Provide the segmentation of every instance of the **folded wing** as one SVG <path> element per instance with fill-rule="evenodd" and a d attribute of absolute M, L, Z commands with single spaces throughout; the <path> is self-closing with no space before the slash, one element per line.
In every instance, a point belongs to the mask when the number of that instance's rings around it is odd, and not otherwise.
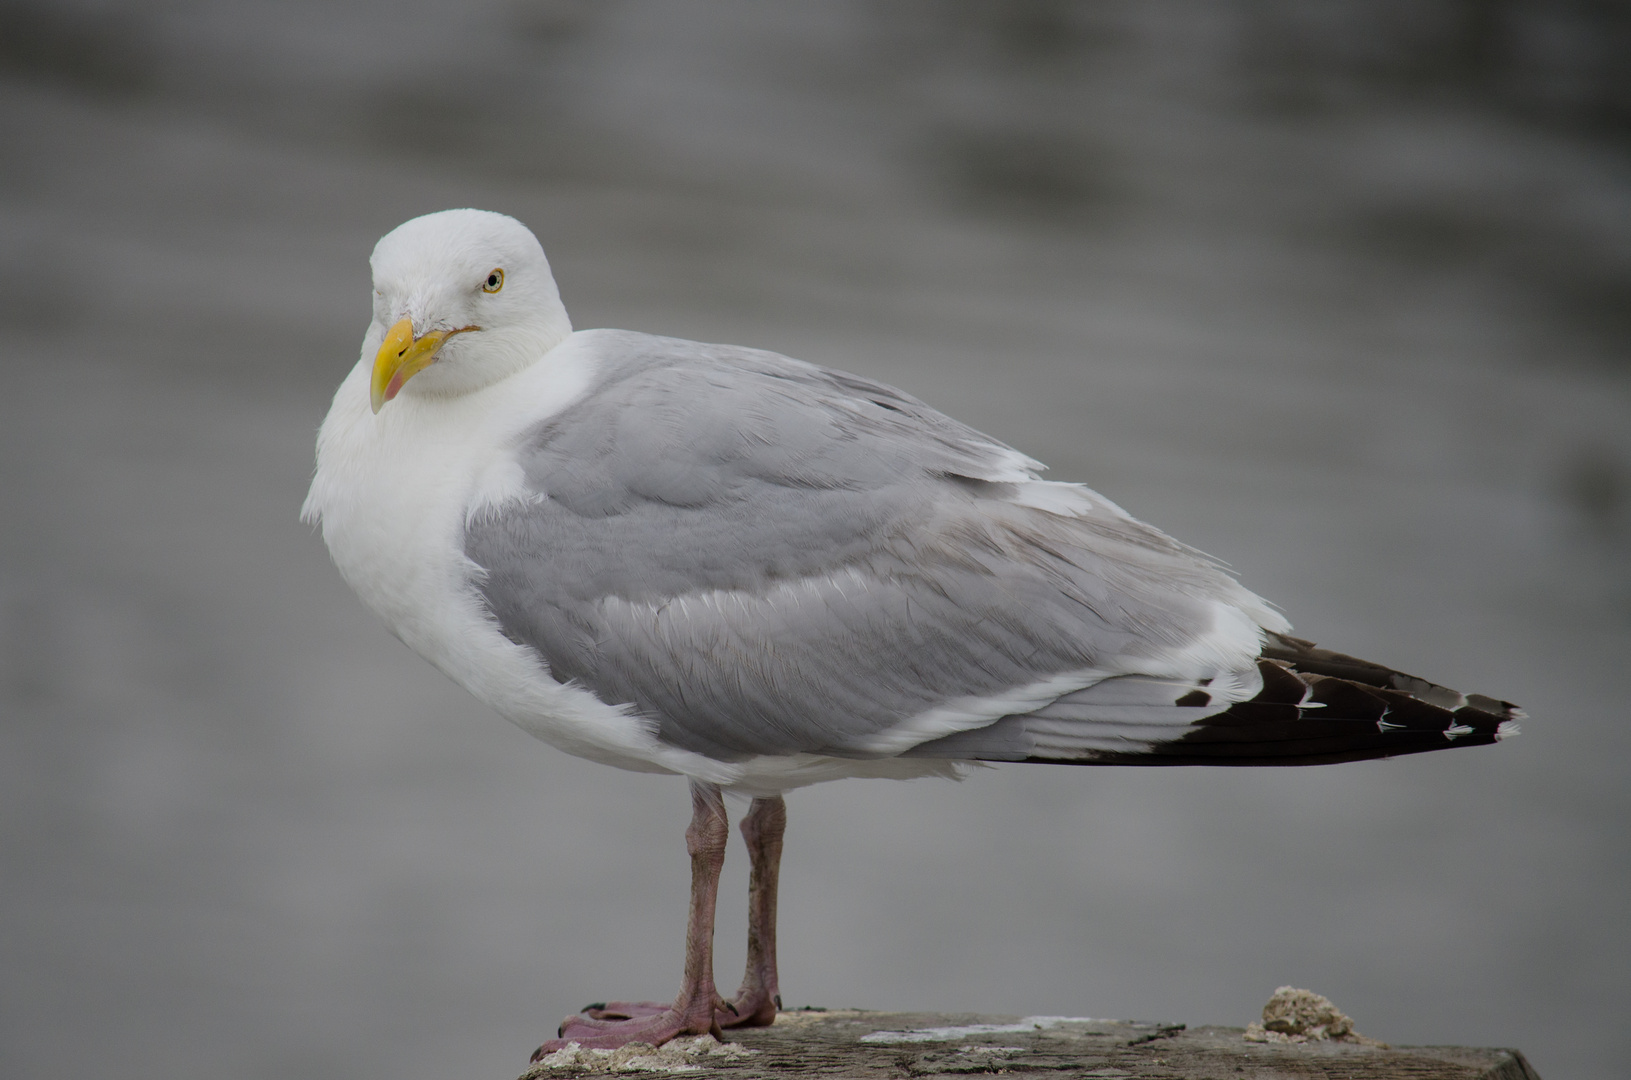
<path fill-rule="evenodd" d="M 525 492 L 472 514 L 464 539 L 478 591 L 503 633 L 535 650 L 558 680 L 580 683 L 606 702 L 632 705 L 665 743 L 725 761 L 803 753 L 860 758 L 898 756 L 1077 761 L 1332 760 L 1365 755 L 1348 731 L 1307 726 L 1362 721 L 1400 747 L 1454 711 L 1401 687 L 1379 684 L 1368 665 L 1330 675 L 1338 661 L 1277 636 L 1287 623 L 1210 559 L 1134 519 L 1088 488 L 1038 480 L 1039 464 L 892 388 L 767 353 L 606 330 L 594 336 L 601 374 L 579 403 L 536 427 L 514 450 Z M 1488 722 L 1439 724 L 1436 739 L 1485 739 Z"/>

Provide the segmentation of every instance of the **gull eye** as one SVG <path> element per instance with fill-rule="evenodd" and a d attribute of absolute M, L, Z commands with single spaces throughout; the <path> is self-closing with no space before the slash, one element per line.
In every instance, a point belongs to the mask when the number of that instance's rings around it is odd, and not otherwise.
<path fill-rule="evenodd" d="M 482 291 L 490 294 L 499 292 L 503 288 L 504 278 L 504 270 L 496 268 L 489 273 L 482 286 Z"/>

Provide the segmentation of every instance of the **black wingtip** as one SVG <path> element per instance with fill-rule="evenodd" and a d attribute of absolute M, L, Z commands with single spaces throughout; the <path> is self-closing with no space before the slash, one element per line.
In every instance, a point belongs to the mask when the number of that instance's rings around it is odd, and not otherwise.
<path fill-rule="evenodd" d="M 1311 642 L 1283 635 L 1271 635 L 1258 663 L 1264 686 L 1256 696 L 1200 721 L 1180 738 L 1132 751 L 1108 752 L 1064 763 L 1115 765 L 1186 765 L 1281 766 L 1325 764 L 1399 756 L 1467 746 L 1490 745 L 1516 734 L 1524 712 L 1510 702 L 1483 695 L 1462 693 L 1379 664 L 1319 648 Z M 1059 762 L 1059 758 L 1033 757 L 1025 760 Z"/>

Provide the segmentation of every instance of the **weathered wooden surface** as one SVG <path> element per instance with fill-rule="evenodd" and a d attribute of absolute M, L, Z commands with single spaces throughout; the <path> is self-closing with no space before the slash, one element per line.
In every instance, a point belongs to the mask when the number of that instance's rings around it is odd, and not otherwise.
<path fill-rule="evenodd" d="M 818 1076 L 884 1080 L 911 1078 L 1033 1073 L 1053 1077 L 1202 1080 L 1540 1080 L 1521 1054 L 1512 1050 L 1453 1047 L 1375 1047 L 1343 1043 L 1269 1044 L 1246 1042 L 1242 1028 L 1096 1020 L 830 1011 L 783 1013 L 774 1027 L 729 1033 L 732 1046 L 718 1047 L 710 1042 L 673 1044 L 658 1051 L 618 1051 L 619 1058 L 549 1059 L 525 1073 L 524 1080 L 609 1073 L 668 1072 L 743 1080 Z"/>

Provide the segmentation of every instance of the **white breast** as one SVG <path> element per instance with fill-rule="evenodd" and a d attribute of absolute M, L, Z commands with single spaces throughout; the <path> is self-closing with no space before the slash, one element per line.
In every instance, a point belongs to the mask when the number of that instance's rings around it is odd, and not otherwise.
<path fill-rule="evenodd" d="M 534 365 L 492 386 L 454 398 L 404 392 L 374 416 L 369 407 L 370 350 L 342 384 L 319 434 L 317 471 L 301 517 L 321 525 L 324 539 L 342 576 L 397 637 L 477 697 L 526 730 L 572 754 L 629 769 L 678 772 L 728 784 L 737 770 L 694 754 L 660 745 L 646 724 L 618 705 L 604 703 L 583 688 L 556 683 L 537 654 L 506 639 L 486 612 L 472 583 L 481 571 L 463 553 L 463 533 L 467 517 L 529 494 L 512 451 L 520 435 L 577 399 L 588 387 L 595 364 L 580 335 L 573 335 Z"/>

